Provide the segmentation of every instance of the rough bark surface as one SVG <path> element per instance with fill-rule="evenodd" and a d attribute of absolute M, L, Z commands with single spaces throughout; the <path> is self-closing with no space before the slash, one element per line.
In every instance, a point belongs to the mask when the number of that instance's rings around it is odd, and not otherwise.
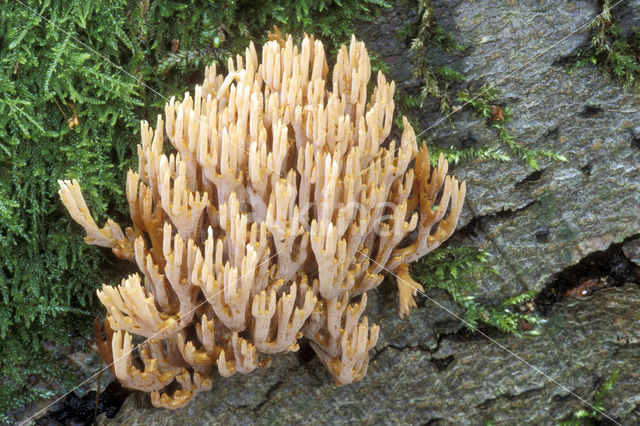
<path fill-rule="evenodd" d="M 519 338 L 495 335 L 495 343 L 480 335 L 468 335 L 454 315 L 460 311 L 442 292 L 432 290 L 406 320 L 397 319 L 395 294 L 383 286 L 370 299 L 368 316 L 381 326 L 381 336 L 364 380 L 346 387 L 337 387 L 315 357 L 304 346 L 300 353 L 274 359 L 272 367 L 249 375 L 215 380 L 212 390 L 198 396 L 186 409 L 173 412 L 151 408 L 147 395 L 130 396 L 114 421 L 101 416 L 100 424 L 289 424 L 302 422 L 317 424 L 356 422 L 383 424 L 553 424 L 588 406 L 575 395 L 591 403 L 597 388 L 618 368 L 621 379 L 605 399 L 604 412 L 622 424 L 640 424 L 640 289 L 633 284 L 603 290 L 583 299 L 565 299 L 552 307 L 540 336 Z M 460 163 L 453 171 L 468 184 L 466 211 L 458 227 L 468 227 L 453 244 L 474 246 L 489 251 L 500 276 L 488 278 L 481 283 L 481 299 L 488 303 L 529 290 L 543 290 L 559 273 L 589 255 L 624 241 L 624 255 L 640 263 L 640 244 L 633 239 L 640 235 L 640 148 L 633 144 L 632 128 L 640 128 L 640 97 L 590 66 L 567 73 L 558 62 L 589 41 L 585 30 L 575 32 L 597 14 L 596 1 L 435 0 L 433 4 L 436 19 L 460 44 L 470 47 L 461 55 L 434 54 L 433 63 L 448 65 L 463 73 L 472 86 L 495 82 L 503 102 L 513 110 L 513 121 L 507 125 L 516 140 L 528 147 L 552 150 L 567 156 L 568 163 L 541 160 L 539 174 L 518 160 L 507 163 L 480 161 Z M 407 43 L 395 34 L 401 27 L 418 19 L 414 4 L 399 3 L 383 13 L 377 23 L 360 26 L 358 35 L 389 67 L 389 77 L 396 80 L 400 89 L 415 90 Z M 495 132 L 467 109 L 451 117 L 455 128 L 444 121 L 424 134 L 443 147 L 458 144 L 471 133 L 478 144 L 499 146 Z M 625 30 L 640 23 L 640 0 L 630 0 L 616 12 Z M 419 121 L 425 130 L 440 117 L 434 104 L 424 109 Z"/>
<path fill-rule="evenodd" d="M 632 129 L 640 125 L 640 95 L 624 89 L 594 67 L 581 68 L 569 73 L 558 62 L 588 42 L 588 32 L 581 31 L 566 37 L 597 15 L 596 1 L 494 1 L 477 2 L 436 2 L 435 13 L 439 23 L 452 31 L 458 41 L 469 48 L 463 56 L 440 59 L 460 71 L 476 86 L 494 82 L 501 93 L 501 100 L 513 110 L 513 121 L 506 125 L 517 141 L 530 148 L 551 150 L 565 155 L 569 161 L 564 163 L 542 160 L 538 174 L 522 161 L 504 163 L 480 161 L 461 164 L 454 171 L 468 182 L 468 220 L 476 219 L 474 232 L 460 243 L 474 245 L 491 252 L 501 277 L 484 281 L 483 291 L 488 298 L 544 288 L 557 273 L 593 252 L 600 251 L 640 232 L 640 149 L 632 144 Z M 455 116 L 455 131 L 444 122 L 426 134 L 438 143 L 448 147 L 472 133 L 480 144 L 496 144 L 497 135 L 470 111 L 464 110 Z M 631 2 L 619 12 L 631 23 L 640 13 L 640 2 Z M 422 122 L 425 128 L 436 119 L 427 115 Z M 548 236 L 540 238 L 541 230 Z"/>
<path fill-rule="evenodd" d="M 570 392 L 592 402 L 596 389 L 618 368 L 621 378 L 605 399 L 603 411 L 621 423 L 631 425 L 640 423 L 640 398 L 636 368 L 640 363 L 640 330 L 637 326 L 640 315 L 640 291 L 635 284 L 622 287 L 603 290 L 586 299 L 568 299 L 555 305 L 540 337 L 496 337 L 494 343 L 483 337 L 447 332 L 447 325 L 450 319 L 446 313 L 433 306 L 419 309 L 409 322 L 385 315 L 375 319 L 381 322 L 382 340 L 372 358 L 367 377 L 355 384 L 345 387 L 336 387 L 315 357 L 305 362 L 293 355 L 276 359 L 272 368 L 248 375 L 215 381 L 212 391 L 200 395 L 185 409 L 172 412 L 151 407 L 147 396 L 140 394 L 129 397 L 114 421 L 101 417 L 101 423 L 172 425 L 181 424 L 332 424 L 355 422 L 369 424 L 484 424 L 552 424 L 587 406 Z M 394 301 L 384 295 L 377 305 L 391 310 Z"/>

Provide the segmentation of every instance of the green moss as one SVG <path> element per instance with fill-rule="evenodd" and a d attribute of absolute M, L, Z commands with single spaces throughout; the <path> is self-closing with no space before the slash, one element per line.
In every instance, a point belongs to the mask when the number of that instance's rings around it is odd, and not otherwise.
<path fill-rule="evenodd" d="M 456 91 L 457 87 L 466 80 L 464 75 L 449 66 L 434 66 L 431 61 L 430 51 L 460 54 L 464 53 L 465 47 L 456 42 L 451 34 L 438 25 L 430 0 L 422 0 L 418 2 L 418 23 L 408 25 L 398 32 L 399 37 L 411 39 L 411 51 L 415 78 L 420 82 L 421 92 L 417 95 L 400 94 L 398 104 L 401 113 L 410 117 L 414 115 L 412 112 L 422 107 L 428 98 L 434 98 L 440 103 L 440 112 L 446 116 L 453 114 L 453 99 L 463 104 L 469 104 L 476 113 L 486 120 L 488 126 L 496 129 L 498 140 L 514 154 L 525 161 L 534 169 L 539 169 L 539 157 L 560 161 L 566 161 L 565 157 L 549 150 L 531 149 L 516 141 L 508 130 L 507 124 L 511 119 L 511 112 L 509 108 L 502 110 L 504 118 L 496 119 L 491 112 L 499 98 L 497 89 L 492 86 L 484 86 L 474 91 L 464 89 Z M 427 143 L 432 154 L 432 161 L 436 162 L 441 153 L 451 164 L 457 164 L 460 160 L 486 159 L 509 162 L 512 157 L 499 148 L 484 146 L 461 148 L 453 146 L 446 148 Z M 420 128 L 414 120 L 409 120 L 415 128 Z M 453 126 L 453 122 L 450 118 L 449 123 Z"/>
<path fill-rule="evenodd" d="M 462 103 L 470 106 L 478 115 L 486 120 L 487 125 L 496 130 L 498 140 L 510 150 L 514 154 L 522 159 L 533 169 L 538 170 L 539 166 L 538 161 L 540 157 L 547 158 L 552 160 L 565 162 L 568 160 L 564 156 L 553 151 L 538 149 L 531 149 L 516 141 L 509 131 L 507 126 L 512 118 L 512 113 L 509 107 L 502 108 L 496 104 L 499 102 L 498 90 L 492 86 L 484 86 L 473 92 L 464 90 L 457 92 L 457 100 Z M 497 116 L 492 113 L 492 108 L 497 108 L 502 111 L 502 116 Z"/>
<path fill-rule="evenodd" d="M 640 28 L 636 27 L 631 29 L 627 36 L 623 36 L 621 28 L 615 16 L 611 11 L 611 0 L 598 0 L 601 9 L 599 14 L 588 27 L 591 32 L 590 44 L 577 50 L 569 64 L 569 70 L 590 65 L 595 65 L 604 72 L 621 82 L 625 87 L 640 90 Z"/>
<path fill-rule="evenodd" d="M 589 406 L 581 409 L 572 414 L 570 418 L 559 423 L 559 426 L 586 426 L 608 424 L 610 418 L 604 418 L 601 413 L 603 413 L 605 409 L 603 403 L 605 398 L 614 387 L 618 380 L 619 374 L 619 370 L 616 370 L 611 374 L 603 384 L 599 387 L 594 396 L 593 403 Z"/>
<path fill-rule="evenodd" d="M 464 51 L 465 47 L 455 42 L 452 35 L 439 26 L 435 18 L 430 0 L 419 0 L 418 5 L 419 22 L 408 25 L 400 32 L 400 36 L 411 38 L 411 49 L 414 71 L 414 77 L 420 81 L 422 89 L 420 94 L 405 107 L 421 106 L 427 98 L 433 97 L 439 100 L 441 112 L 446 113 L 451 112 L 451 88 L 454 83 L 464 81 L 464 76 L 449 66 L 433 66 L 429 57 L 429 49 L 433 48 L 442 52 L 459 53 Z"/>
<path fill-rule="evenodd" d="M 536 334 L 537 330 L 533 327 L 543 321 L 540 316 L 530 313 L 521 313 L 515 308 L 535 298 L 536 292 L 528 292 L 506 299 L 494 306 L 488 306 L 478 302 L 473 294 L 479 289 L 477 282 L 483 277 L 499 274 L 494 268 L 488 265 L 489 254 L 484 251 L 469 247 L 445 247 L 436 250 L 411 266 L 412 275 L 422 284 L 425 290 L 432 288 L 439 288 L 445 290 L 459 306 L 463 307 L 463 318 L 467 327 L 474 329 L 481 324 L 493 327 L 503 332 L 518 335 L 523 333 L 522 326 L 527 323 L 527 328 L 532 327 L 527 333 Z"/>
<path fill-rule="evenodd" d="M 113 282 L 129 264 L 118 262 L 109 251 L 85 245 L 81 228 L 73 224 L 57 197 L 57 179 L 76 179 L 81 182 L 87 202 L 101 225 L 108 216 L 126 225 L 129 211 L 123 193 L 127 169 L 137 164 L 136 146 L 139 141 L 140 118 L 154 122 L 168 97 L 181 94 L 202 78 L 204 65 L 214 62 L 224 66 L 227 57 L 242 52 L 252 39 L 261 44 L 275 23 L 284 31 L 315 33 L 323 39 L 329 50 L 350 38 L 356 20 L 371 19 L 378 7 L 388 5 L 385 0 L 295 0 L 288 3 L 238 0 L 207 1 L 95 0 L 52 1 L 48 0 L 21 0 L 26 5 L 8 0 L 0 0 L 0 419 L 8 421 L 8 411 L 47 395 L 47 390 L 35 390 L 27 382 L 39 377 L 50 379 L 59 373 L 46 353 L 44 342 L 62 346 L 73 336 L 85 335 L 84 326 L 99 308 L 94 303 L 95 288 L 103 282 Z M 70 126 L 68 121 L 77 118 L 77 124 Z"/>
<path fill-rule="evenodd" d="M 523 322 L 534 326 L 542 320 L 536 315 L 518 312 L 514 307 L 536 297 L 534 293 L 525 293 L 492 306 L 488 306 L 477 301 L 474 295 L 479 290 L 478 283 L 484 277 L 498 273 L 487 264 L 489 253 L 471 247 L 447 248 L 436 250 L 411 266 L 412 275 L 426 288 L 443 288 L 463 310 L 463 318 L 469 327 L 474 328 L 481 324 L 494 327 L 503 332 L 520 335 Z M 419 22 L 404 27 L 397 33 L 398 37 L 411 40 L 411 46 L 414 74 L 422 86 L 419 95 L 399 94 L 398 105 L 401 115 L 406 115 L 414 128 L 419 132 L 420 127 L 415 116 L 427 99 L 434 98 L 439 102 L 441 114 L 446 115 L 452 113 L 452 99 L 462 102 L 470 101 L 471 107 L 491 125 L 497 123 L 491 119 L 491 105 L 498 100 L 497 90 L 482 88 L 477 98 L 468 92 L 454 90 L 466 80 L 462 74 L 448 66 L 435 67 L 430 60 L 430 49 L 440 52 L 463 53 L 466 48 L 455 42 L 452 36 L 438 25 L 429 0 L 420 0 L 418 4 Z M 435 166 L 441 153 L 453 165 L 463 161 L 486 160 L 511 161 L 511 157 L 499 149 L 483 146 L 464 148 L 451 147 L 443 148 L 426 140 L 419 142 L 428 144 L 431 161 Z M 498 124 L 499 136 L 519 154 L 527 153 L 530 159 L 547 153 L 542 151 L 525 150 L 512 140 L 502 122 Z M 510 110 L 505 109 L 505 121 L 510 120 Z M 548 153 L 554 159 L 565 159 L 557 154 Z M 395 124 L 401 128 L 402 124 L 398 117 Z"/>

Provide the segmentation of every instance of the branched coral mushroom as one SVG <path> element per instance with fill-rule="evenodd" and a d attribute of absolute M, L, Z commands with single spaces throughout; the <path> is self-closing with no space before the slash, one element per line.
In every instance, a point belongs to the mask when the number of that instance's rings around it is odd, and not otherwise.
<path fill-rule="evenodd" d="M 394 271 L 398 276 L 400 315 L 408 313 L 419 285 L 410 279 L 407 265 L 441 244 L 455 229 L 466 187 L 447 175 L 447 163 L 442 157 L 432 171 L 426 147 L 418 151 L 414 131 L 405 118 L 400 142 L 386 142 L 392 128 L 394 83 L 388 83 L 380 72 L 370 98 L 366 97 L 371 68 L 365 44 L 352 39 L 349 49 L 342 45 L 330 81 L 323 44 L 307 36 L 299 46 L 275 33 L 263 49 L 261 64 L 252 44 L 243 58 L 229 59 L 227 76 L 218 74 L 215 65 L 207 69 L 204 83 L 180 102 L 173 99 L 165 106 L 165 120 L 159 115 L 155 131 L 143 121 L 138 173 L 129 170 L 126 187 L 133 225 L 124 232 L 112 220 L 100 229 L 91 217 L 77 182 L 61 181 L 60 197 L 74 219 L 87 230 L 86 243 L 110 247 L 117 256 L 136 262 L 142 274 L 129 276 L 117 287 L 104 285 L 97 295 L 107 309 L 106 341 L 98 340 L 99 351 L 125 386 L 150 392 L 153 405 L 171 408 L 183 406 L 198 392 L 209 389 L 215 368 L 224 377 L 268 365 L 271 354 L 295 351 L 304 335 L 338 384 L 349 384 L 366 374 L 370 350 L 376 344 L 379 328 L 362 317 L 367 301 L 366 292 L 380 284 L 386 271 Z M 177 153 L 163 154 L 164 131 Z M 147 338 L 133 354 L 132 334 Z"/>

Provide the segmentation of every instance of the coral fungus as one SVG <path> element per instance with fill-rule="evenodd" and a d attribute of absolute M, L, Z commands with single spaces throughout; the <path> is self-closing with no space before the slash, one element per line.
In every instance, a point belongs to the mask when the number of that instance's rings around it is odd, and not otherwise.
<path fill-rule="evenodd" d="M 87 230 L 86 243 L 110 247 L 117 256 L 136 262 L 143 276 L 131 275 L 115 288 L 104 284 L 97 294 L 107 310 L 107 340 L 98 342 L 103 359 L 113 362 L 113 371 L 125 386 L 150 392 L 153 405 L 171 408 L 183 407 L 194 394 L 210 388 L 214 369 L 224 376 L 250 372 L 269 363 L 269 355 L 298 350 L 298 339 L 305 337 L 338 384 L 349 384 L 366 374 L 370 350 L 376 344 L 379 328 L 362 317 L 367 301 L 366 292 L 380 284 L 386 271 L 397 272 L 401 315 L 408 313 L 419 285 L 409 278 L 407 265 L 441 244 L 455 229 L 466 189 L 447 173 L 447 163 L 442 157 L 432 171 L 426 146 L 418 150 L 415 133 L 405 118 L 400 142 L 387 141 L 392 129 L 394 86 L 380 72 L 370 98 L 366 97 L 371 68 L 365 44 L 352 39 L 349 49 L 342 45 L 330 78 L 322 42 L 306 35 L 299 46 L 275 33 L 263 48 L 261 62 L 252 44 L 244 57 L 229 59 L 226 76 L 218 74 L 215 65 L 207 68 L 205 82 L 180 102 L 173 99 L 165 106 L 165 119 L 159 116 L 155 130 L 143 121 L 138 173 L 128 172 L 126 188 L 133 226 L 124 231 L 111 220 L 100 229 L 90 215 L 77 182 L 61 181 L 60 197 L 75 220 Z M 164 133 L 178 153 L 163 154 Z M 133 334 L 147 338 L 134 352 Z"/>

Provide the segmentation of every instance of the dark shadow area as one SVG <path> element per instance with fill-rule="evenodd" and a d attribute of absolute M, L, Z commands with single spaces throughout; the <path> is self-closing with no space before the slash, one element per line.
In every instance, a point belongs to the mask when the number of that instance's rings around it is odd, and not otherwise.
<path fill-rule="evenodd" d="M 607 250 L 589 254 L 577 264 L 567 268 L 555 276 L 554 280 L 541 291 L 536 299 L 536 304 L 545 315 L 555 303 L 568 296 L 579 297 L 586 297 L 599 290 L 610 287 L 619 286 L 629 283 L 640 284 L 640 268 L 629 260 L 623 253 L 622 246 L 628 241 L 638 237 L 633 235 L 623 242 L 611 245 Z"/>
<path fill-rule="evenodd" d="M 95 402 L 96 392 L 92 390 L 80 398 L 73 391 L 62 401 L 53 408 L 48 411 L 46 415 L 38 419 L 35 424 L 41 426 L 66 425 L 88 426 L 94 423 Z M 125 400 L 131 393 L 131 391 L 122 387 L 119 382 L 113 381 L 100 393 L 98 405 L 97 414 L 106 413 L 107 418 L 114 418 Z"/>

